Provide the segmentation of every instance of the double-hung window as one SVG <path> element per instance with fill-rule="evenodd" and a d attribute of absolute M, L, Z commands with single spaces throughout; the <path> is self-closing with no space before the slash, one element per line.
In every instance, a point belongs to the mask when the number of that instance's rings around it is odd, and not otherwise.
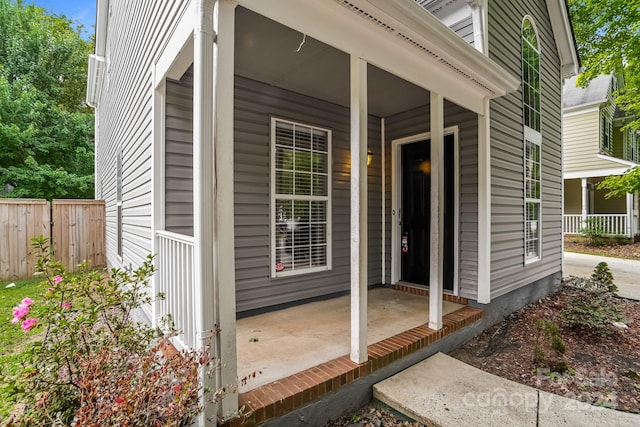
<path fill-rule="evenodd" d="M 522 30 L 522 78 L 523 100 L 524 142 L 524 205 L 525 209 L 524 222 L 524 252 L 525 262 L 532 262 L 541 258 L 541 120 L 540 64 L 540 53 L 537 35 L 533 23 L 527 16 L 523 21 Z"/>
<path fill-rule="evenodd" d="M 271 276 L 276 277 L 327 270 L 331 267 L 331 130 L 280 119 L 271 119 Z"/>

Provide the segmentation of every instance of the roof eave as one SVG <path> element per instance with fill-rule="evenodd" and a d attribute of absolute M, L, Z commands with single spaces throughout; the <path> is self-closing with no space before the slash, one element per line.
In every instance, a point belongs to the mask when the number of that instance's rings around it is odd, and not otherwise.
<path fill-rule="evenodd" d="M 548 10 L 556 44 L 557 49 L 560 57 L 562 77 L 567 78 L 578 74 L 581 66 L 569 13 L 569 9 L 565 0 L 546 0 Z"/>

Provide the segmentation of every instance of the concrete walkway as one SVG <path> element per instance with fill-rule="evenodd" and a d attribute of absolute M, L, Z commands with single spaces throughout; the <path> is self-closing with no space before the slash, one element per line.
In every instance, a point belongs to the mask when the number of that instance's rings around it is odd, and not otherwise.
<path fill-rule="evenodd" d="M 627 413 L 591 405 L 545 392 L 487 373 L 441 353 L 437 354 L 379 383 L 374 386 L 374 397 L 410 417 L 428 426 L 546 426 L 550 427 L 561 426 L 640 426 L 640 415 Z"/>
<path fill-rule="evenodd" d="M 618 288 L 618 295 L 624 298 L 640 300 L 640 261 L 591 255 L 568 252 L 564 252 L 564 276 L 572 275 L 585 277 L 590 276 L 598 263 L 603 262 L 607 263 L 614 277 L 614 282 Z"/>

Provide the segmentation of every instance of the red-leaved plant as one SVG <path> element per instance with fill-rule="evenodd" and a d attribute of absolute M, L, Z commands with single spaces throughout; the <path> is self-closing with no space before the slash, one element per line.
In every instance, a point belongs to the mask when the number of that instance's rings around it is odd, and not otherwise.
<path fill-rule="evenodd" d="M 56 425 L 99 426 L 108 425 L 131 426 L 174 426 L 189 425 L 201 411 L 199 395 L 204 391 L 198 376 L 201 368 L 211 362 L 207 351 L 185 351 L 166 358 L 157 344 L 166 342 L 167 337 L 160 331 L 133 320 L 132 315 L 134 311 L 162 296 L 151 296 L 148 287 L 154 269 L 152 256 L 148 256 L 139 268 L 131 272 L 115 268 L 108 273 L 83 267 L 80 273 L 70 274 L 52 258 L 48 239 L 41 236 L 33 240 L 33 246 L 39 255 L 36 270 L 44 279 L 45 292 L 42 305 L 26 298 L 13 310 L 14 324 L 20 324 L 26 334 L 44 330 L 44 338 L 30 345 L 24 356 L 25 363 L 19 376 L 1 378 L 10 385 L 18 401 L 23 404 L 25 410 L 9 423 L 13 425 L 44 426 Z"/>

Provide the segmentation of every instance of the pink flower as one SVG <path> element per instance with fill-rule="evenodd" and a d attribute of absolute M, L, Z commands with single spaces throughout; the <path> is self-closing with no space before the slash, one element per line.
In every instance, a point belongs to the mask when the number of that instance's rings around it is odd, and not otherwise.
<path fill-rule="evenodd" d="M 33 300 L 27 297 L 28 298 L 24 298 L 21 303 L 22 305 L 26 305 L 27 307 L 33 304 L 34 303 Z"/>
<path fill-rule="evenodd" d="M 29 332 L 36 324 L 38 320 L 37 318 L 28 318 L 24 320 L 22 324 L 22 328 L 25 333 Z"/>
<path fill-rule="evenodd" d="M 61 308 L 65 310 L 70 310 L 72 306 L 70 302 L 69 301 L 65 301 L 61 303 Z"/>
<path fill-rule="evenodd" d="M 64 277 L 63 277 L 59 275 L 58 275 L 54 277 L 54 285 L 57 285 L 64 280 Z"/>
<path fill-rule="evenodd" d="M 28 305 L 22 303 L 16 307 L 13 308 L 12 311 L 14 318 L 15 322 L 12 323 L 16 324 L 18 320 L 20 320 L 28 315 L 29 311 L 29 309 Z"/>

